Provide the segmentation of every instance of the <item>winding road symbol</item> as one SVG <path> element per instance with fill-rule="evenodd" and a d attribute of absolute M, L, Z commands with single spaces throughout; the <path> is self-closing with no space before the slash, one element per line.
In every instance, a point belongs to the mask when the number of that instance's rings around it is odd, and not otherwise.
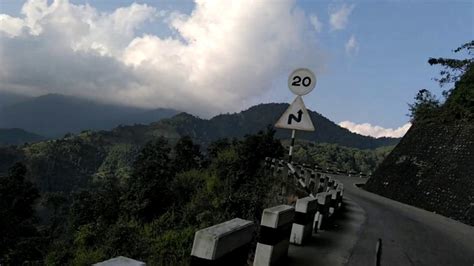
<path fill-rule="evenodd" d="M 296 130 L 311 131 L 315 130 L 309 114 L 305 106 L 301 96 L 297 96 L 293 102 L 283 114 L 280 118 L 275 125 L 276 128 L 280 128 Z"/>
<path fill-rule="evenodd" d="M 291 125 L 292 121 L 293 120 L 294 120 L 298 123 L 301 122 L 303 113 L 303 112 L 301 109 L 297 112 L 298 116 L 297 118 L 294 114 L 290 114 L 288 118 L 288 124 Z"/>

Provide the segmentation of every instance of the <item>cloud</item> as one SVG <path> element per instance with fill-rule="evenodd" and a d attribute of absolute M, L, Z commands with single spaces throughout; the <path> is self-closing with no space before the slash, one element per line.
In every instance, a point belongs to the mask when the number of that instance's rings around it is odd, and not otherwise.
<path fill-rule="evenodd" d="M 0 14 L 0 32 L 3 32 L 11 37 L 14 37 L 20 35 L 23 27 L 24 27 L 24 21 L 21 19 L 9 16 L 9 15 L 4 14 Z"/>
<path fill-rule="evenodd" d="M 237 2 L 196 0 L 195 9 L 188 15 L 171 10 L 165 18 L 165 12 L 143 4 L 134 4 L 108 12 L 100 11 L 90 5 L 76 5 L 64 0 L 56 0 L 49 4 L 47 0 L 32 0 L 25 3 L 20 18 L 0 14 L 0 89 L 32 94 L 52 92 L 81 96 L 145 107 L 169 107 L 206 116 L 213 114 L 239 110 L 245 102 L 270 90 L 274 80 L 298 66 L 305 66 L 318 70 L 321 66 L 321 57 L 309 20 L 293 1 L 260 1 L 246 0 Z M 174 34 L 165 37 L 142 33 L 143 23 L 155 23 L 169 28 Z"/>
<path fill-rule="evenodd" d="M 346 128 L 350 131 L 361 135 L 370 136 L 377 138 L 382 137 L 393 137 L 398 138 L 404 136 L 411 126 L 411 123 L 407 123 L 400 127 L 396 129 L 389 128 L 385 128 L 367 123 L 359 124 L 354 123 L 350 121 L 344 121 L 339 123 L 339 126 Z"/>
<path fill-rule="evenodd" d="M 321 32 L 323 25 L 321 21 L 319 20 L 317 16 L 313 14 L 309 16 L 310 22 L 313 26 L 316 32 Z"/>
<path fill-rule="evenodd" d="M 347 42 L 346 42 L 345 46 L 345 50 L 348 55 L 355 55 L 358 53 L 359 49 L 359 44 L 354 35 L 353 34 Z"/>
<path fill-rule="evenodd" d="M 340 30 L 345 29 L 346 26 L 348 22 L 348 19 L 353 10 L 355 6 L 353 5 L 348 5 L 344 4 L 338 9 L 331 10 L 329 13 L 330 18 L 329 23 L 330 21 L 331 30 Z"/>

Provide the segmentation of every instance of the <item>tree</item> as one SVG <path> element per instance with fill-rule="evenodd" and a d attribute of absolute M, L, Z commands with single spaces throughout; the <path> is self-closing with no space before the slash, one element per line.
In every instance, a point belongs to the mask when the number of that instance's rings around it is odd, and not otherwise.
<path fill-rule="evenodd" d="M 463 74 L 471 67 L 474 61 L 474 58 L 472 57 L 474 48 L 474 40 L 473 40 L 453 50 L 454 53 L 458 53 L 463 51 L 467 51 L 468 56 L 471 56 L 471 58 L 462 59 L 442 58 L 431 58 L 427 61 L 431 65 L 441 65 L 444 69 L 440 71 L 441 78 L 434 79 L 439 82 L 440 86 L 444 86 L 444 85 L 458 81 Z M 443 93 L 447 97 L 451 91 L 449 90 Z"/>
<path fill-rule="evenodd" d="M 227 138 L 222 138 L 224 139 L 219 139 L 210 143 L 207 149 L 208 156 L 210 159 L 214 159 L 217 157 L 218 153 L 230 147 L 231 145 L 231 144 Z"/>
<path fill-rule="evenodd" d="M 167 141 L 161 137 L 147 143 L 138 155 L 133 167 L 132 175 L 127 184 L 128 189 L 124 199 L 125 206 L 125 210 L 130 214 L 136 218 L 150 221 L 166 211 L 172 202 L 171 193 L 169 189 L 169 184 L 174 176 L 173 166 L 169 155 L 171 151 Z"/>
<path fill-rule="evenodd" d="M 440 107 L 440 102 L 429 90 L 423 89 L 417 93 L 415 97 L 415 101 L 413 104 L 409 104 L 410 118 L 411 116 L 412 121 L 421 120 L 428 117 Z"/>
<path fill-rule="evenodd" d="M 192 140 L 189 136 L 184 136 L 179 139 L 175 146 L 175 151 L 174 166 L 177 167 L 176 170 L 178 172 L 188 171 L 189 170 L 198 168 L 200 165 L 202 157 L 199 145 L 194 144 Z"/>
<path fill-rule="evenodd" d="M 211 167 L 213 172 L 218 178 L 222 186 L 220 189 L 221 196 L 219 200 L 223 206 L 221 207 L 224 211 L 224 217 L 240 217 L 248 219 L 252 219 L 260 215 L 263 207 L 263 202 L 269 190 L 269 183 L 262 167 L 265 156 L 277 158 L 284 154 L 284 150 L 279 140 L 274 138 L 275 132 L 274 128 L 268 128 L 265 132 L 261 131 L 254 135 L 247 135 L 243 140 L 233 143 L 232 146 L 219 152 Z"/>
<path fill-rule="evenodd" d="M 435 78 L 441 87 L 454 83 L 454 87 L 448 89 L 443 91 L 443 95 L 446 101 L 442 104 L 432 93 L 425 89 L 419 91 L 415 98 L 415 103 L 409 104 L 410 116 L 413 121 L 418 121 L 425 120 L 429 118 L 434 118 L 441 119 L 445 121 L 449 121 L 455 119 L 470 119 L 474 117 L 474 84 L 473 86 L 474 72 L 473 68 L 474 62 L 473 52 L 474 48 L 474 39 L 453 50 L 454 53 L 467 52 L 467 58 L 463 59 L 443 58 L 431 58 L 427 61 L 431 65 L 439 65 L 443 68 L 440 72 L 440 78 Z"/>
<path fill-rule="evenodd" d="M 0 177 L 0 264 L 6 264 L 19 265 L 26 261 L 36 260 L 41 258 L 41 253 L 36 247 L 39 236 L 35 226 L 36 219 L 35 218 L 34 204 L 39 197 L 39 193 L 32 183 L 26 180 L 25 177 L 27 171 L 25 166 L 20 163 L 16 163 L 11 167 L 7 176 Z"/>
<path fill-rule="evenodd" d="M 77 191 L 72 194 L 72 202 L 69 213 L 69 220 L 74 230 L 83 225 L 93 222 L 101 224 L 110 224 L 115 222 L 119 217 L 121 210 L 120 202 L 123 192 L 119 184 L 118 179 L 112 176 L 106 176 L 101 181 L 94 184 L 87 189 Z"/>

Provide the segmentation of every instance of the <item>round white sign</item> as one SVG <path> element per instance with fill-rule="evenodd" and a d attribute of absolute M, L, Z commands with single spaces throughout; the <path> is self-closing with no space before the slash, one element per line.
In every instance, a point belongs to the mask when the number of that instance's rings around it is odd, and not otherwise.
<path fill-rule="evenodd" d="M 316 84 L 316 77 L 312 71 L 306 68 L 299 68 L 292 72 L 288 80 L 288 86 L 289 88 L 294 94 L 302 96 L 307 94 L 313 90 Z"/>

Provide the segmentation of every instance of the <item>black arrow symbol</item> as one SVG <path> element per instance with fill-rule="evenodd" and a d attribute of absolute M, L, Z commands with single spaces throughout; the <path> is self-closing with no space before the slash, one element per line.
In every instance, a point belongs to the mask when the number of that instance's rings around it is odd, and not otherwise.
<path fill-rule="evenodd" d="M 294 120 L 299 123 L 300 121 L 301 123 L 303 113 L 301 109 L 297 112 L 298 116 L 297 118 L 294 114 L 290 114 L 288 118 L 288 124 L 291 125 L 292 121 L 293 120 Z"/>

